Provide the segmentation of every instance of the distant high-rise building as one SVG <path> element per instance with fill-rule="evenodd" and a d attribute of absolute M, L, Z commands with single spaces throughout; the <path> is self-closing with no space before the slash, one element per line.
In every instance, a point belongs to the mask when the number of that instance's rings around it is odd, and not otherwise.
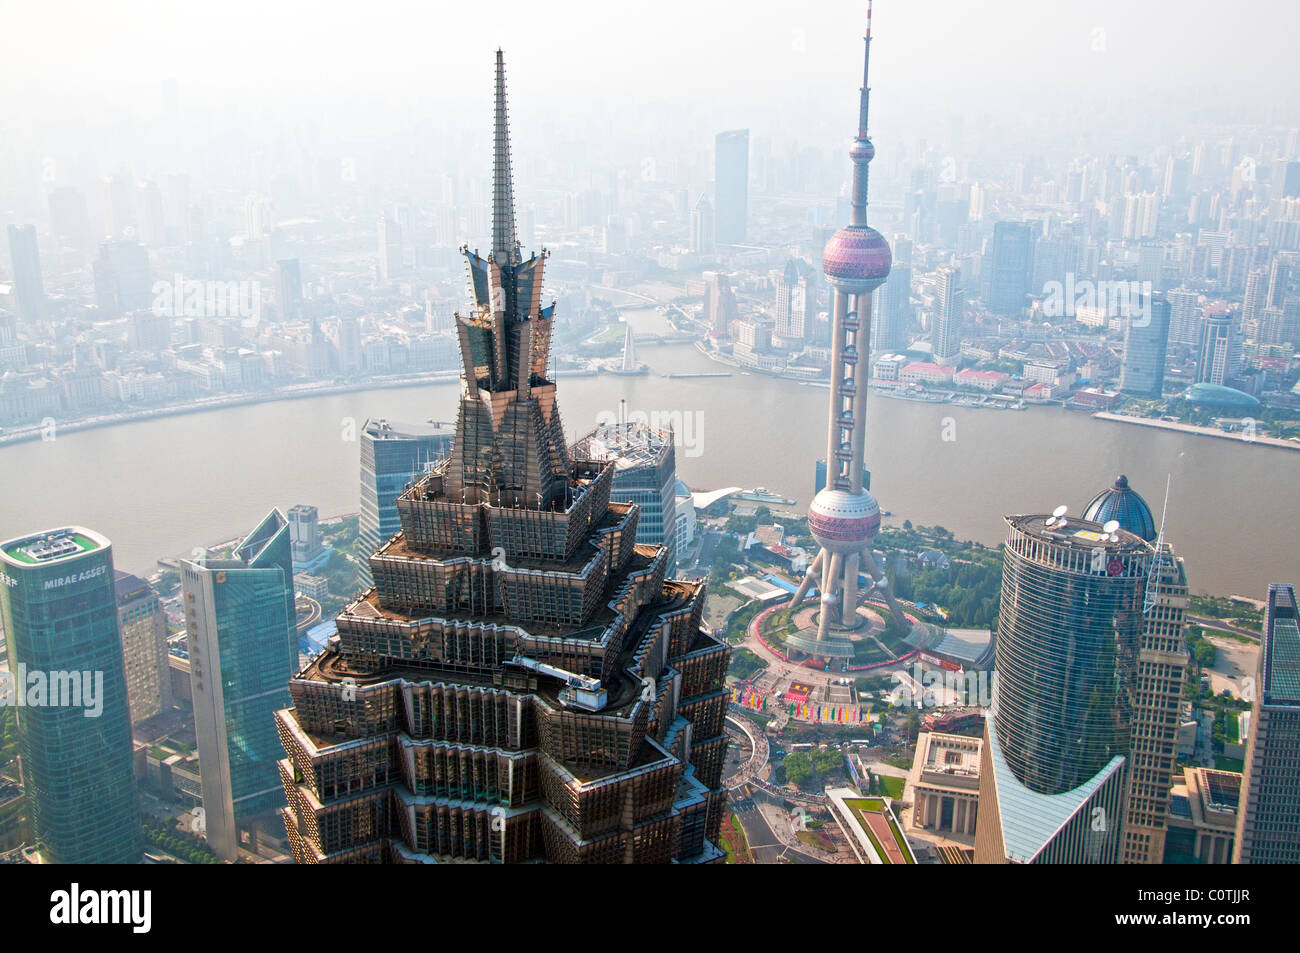
<path fill-rule="evenodd" d="M 1271 266 L 1269 275 L 1267 295 L 1265 306 L 1281 309 L 1289 291 L 1289 286 L 1294 264 L 1290 255 L 1279 255 L 1274 258 Z"/>
<path fill-rule="evenodd" d="M 734 293 L 731 289 L 726 273 L 705 272 L 703 276 L 706 283 L 705 300 L 705 319 L 714 337 L 724 338 L 729 336 L 731 323 L 739 318 L 739 312 Z"/>
<path fill-rule="evenodd" d="M 97 306 L 105 317 L 118 317 L 130 311 L 151 309 L 154 301 L 148 253 L 141 243 L 130 241 L 112 241 L 101 244 L 98 256 L 93 263 L 93 276 Z M 179 289 L 173 289 L 173 293 L 179 293 Z"/>
<path fill-rule="evenodd" d="M 116 571 L 114 582 L 132 724 L 144 721 L 170 709 L 172 703 L 167 641 L 167 625 L 157 591 L 146 581 L 123 571 Z"/>
<path fill-rule="evenodd" d="M 408 484 L 425 473 L 446 456 L 453 433 L 452 427 L 442 424 L 404 424 L 381 419 L 366 420 L 362 430 L 360 445 L 360 486 L 359 551 L 365 553 L 373 552 L 401 529 L 396 501 Z M 369 565 L 362 569 L 364 585 L 370 585 Z"/>
<path fill-rule="evenodd" d="M 292 507 L 287 515 L 289 525 L 292 560 L 296 564 L 306 564 L 320 554 L 322 547 L 317 508 L 311 505 L 299 504 Z"/>
<path fill-rule="evenodd" d="M 299 258 L 277 260 L 275 268 L 276 282 L 276 304 L 283 321 L 292 322 L 299 320 L 302 315 L 302 280 Z"/>
<path fill-rule="evenodd" d="M 1135 725 L 1155 720 L 1136 713 L 1134 704 L 1146 623 L 1143 607 L 1153 552 L 1150 542 L 1121 527 L 1115 530 L 1090 520 L 1035 515 L 1006 517 L 1010 530 L 1004 553 L 1003 582 L 996 645 L 996 686 L 994 703 L 985 729 L 975 863 L 1118 863 L 1124 858 L 1124 825 Z M 1174 723 L 1168 737 L 1152 738 L 1152 743 L 1172 746 Z M 1163 692 L 1151 702 L 1154 707 L 1165 705 Z"/>
<path fill-rule="evenodd" d="M 1242 325 L 1244 333 L 1248 338 L 1259 341 L 1264 312 L 1268 306 L 1268 274 L 1260 269 L 1251 272 L 1246 276 L 1242 313 Z"/>
<path fill-rule="evenodd" d="M 962 292 L 960 269 L 944 266 L 936 270 L 934 327 L 932 344 L 934 360 L 938 363 L 948 365 L 956 364 L 960 356 L 962 335 L 964 323 L 964 296 Z"/>
<path fill-rule="evenodd" d="M 13 272 L 18 314 L 26 322 L 40 321 L 44 315 L 45 297 L 35 225 L 12 225 L 7 226 L 7 233 Z"/>
<path fill-rule="evenodd" d="M 403 234 L 401 226 L 386 215 L 382 215 L 378 220 L 379 280 L 388 281 L 404 274 L 403 253 Z"/>
<path fill-rule="evenodd" d="M 1197 371 L 1197 382 L 1223 385 L 1236 374 L 1238 359 L 1238 342 L 1232 328 L 1231 313 L 1225 305 L 1219 303 L 1206 306 L 1201 327 L 1200 348 Z"/>
<path fill-rule="evenodd" d="M 715 236 L 718 244 L 739 244 L 745 242 L 747 233 L 747 207 L 749 130 L 726 131 L 718 134 L 715 141 Z"/>
<path fill-rule="evenodd" d="M 137 204 L 140 234 L 140 238 L 147 246 L 158 247 L 166 244 L 166 232 L 162 192 L 155 181 L 143 181 L 137 184 Z"/>
<path fill-rule="evenodd" d="M 907 330 L 911 320 L 912 241 L 904 235 L 895 235 L 893 247 L 893 262 L 889 276 L 876 293 L 876 306 L 873 310 L 874 324 L 870 345 L 873 355 L 905 348 L 909 344 Z"/>
<path fill-rule="evenodd" d="M 81 527 L 68 527 L 0 542 L 0 620 L 8 642 L 10 679 L 0 679 L 0 693 L 8 704 L 18 706 L 18 741 L 33 831 L 44 862 L 95 864 L 136 863 L 143 849 L 133 758 L 129 703 L 115 593 L 111 543 L 102 535 Z M 33 685 L 45 686 L 39 698 L 32 698 Z"/>
<path fill-rule="evenodd" d="M 269 814 L 286 803 L 276 764 L 282 752 L 273 713 L 289 704 L 287 682 L 298 669 L 298 647 L 289 523 L 278 510 L 272 510 L 236 548 L 229 559 L 182 560 L 181 571 L 193 701 L 208 846 L 223 860 L 237 859 L 241 829 L 272 821 Z"/>
<path fill-rule="evenodd" d="M 1263 640 L 1257 669 L 1233 858 L 1233 863 L 1261 864 L 1300 863 L 1300 672 L 1300 630 L 1294 585 L 1271 583 L 1268 594 Z"/>
<path fill-rule="evenodd" d="M 1158 397 L 1162 395 L 1171 317 L 1171 307 L 1164 295 L 1156 293 L 1150 296 L 1143 295 L 1137 305 L 1125 319 L 1124 353 L 1121 368 L 1120 391 L 1127 394 Z"/>
<path fill-rule="evenodd" d="M 788 342 L 801 342 L 806 340 L 811 329 L 808 312 L 809 294 L 808 282 L 795 260 L 791 258 L 782 274 L 775 283 L 774 334 Z"/>
<path fill-rule="evenodd" d="M 600 426 L 579 440 L 572 451 L 587 459 L 614 462 L 615 469 L 610 500 L 623 503 L 636 503 L 640 512 L 636 536 L 637 543 L 667 546 L 672 562 L 676 551 L 676 495 L 675 442 L 677 435 L 670 431 L 657 430 L 641 422 L 637 423 L 616 423 Z"/>
<path fill-rule="evenodd" d="M 1017 222 L 997 222 L 994 227 L 992 245 L 988 309 L 998 314 L 1009 316 L 1018 314 L 1026 306 L 1034 258 L 1034 235 L 1030 224 Z"/>
<path fill-rule="evenodd" d="M 1170 322 L 1169 343 L 1192 346 L 1199 344 L 1200 329 L 1202 310 L 1200 293 L 1183 288 L 1167 291 L 1165 296 L 1170 306 Z"/>
<path fill-rule="evenodd" d="M 691 251 L 702 256 L 712 255 L 715 250 L 715 217 L 712 204 L 702 194 L 691 212 Z"/>

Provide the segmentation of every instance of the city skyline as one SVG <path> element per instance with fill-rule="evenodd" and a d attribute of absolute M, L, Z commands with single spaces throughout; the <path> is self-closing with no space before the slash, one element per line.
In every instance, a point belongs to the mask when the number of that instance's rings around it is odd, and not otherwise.
<path fill-rule="evenodd" d="M 361 23 L 346 6 L 174 12 L 143 0 L 134 17 L 69 7 L 65 41 L 33 40 L 0 67 L 13 134 L 0 167 L 0 717 L 0 862 L 194 864 L 682 863 L 1155 865 L 1297 861 L 1295 527 L 1300 508 L 1300 98 L 1285 64 L 1296 8 L 1255 0 L 1254 16 L 1205 4 L 1054 9 L 1016 0 L 991 10 L 929 0 L 797 10 L 760 1 L 746 16 L 715 0 L 630 20 L 566 6 L 446 12 L 382 0 Z M 181 55 L 185 35 L 228 45 L 225 59 Z M 14 31 L 54 32 L 49 11 L 20 9 Z M 164 35 L 174 42 L 142 69 L 137 52 Z M 1213 91 L 1201 62 L 1226 72 Z"/>

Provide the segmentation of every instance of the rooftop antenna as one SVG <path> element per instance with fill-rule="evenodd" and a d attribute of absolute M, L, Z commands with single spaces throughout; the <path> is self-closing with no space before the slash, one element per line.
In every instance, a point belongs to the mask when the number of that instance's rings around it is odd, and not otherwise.
<path fill-rule="evenodd" d="M 1164 537 L 1167 512 L 1171 482 L 1171 475 L 1167 474 L 1167 482 L 1160 527 L 1155 545 L 1155 552 L 1151 564 L 1144 596 L 1143 614 L 1149 614 L 1157 603 L 1158 589 L 1158 582 L 1166 568 L 1170 565 Z"/>

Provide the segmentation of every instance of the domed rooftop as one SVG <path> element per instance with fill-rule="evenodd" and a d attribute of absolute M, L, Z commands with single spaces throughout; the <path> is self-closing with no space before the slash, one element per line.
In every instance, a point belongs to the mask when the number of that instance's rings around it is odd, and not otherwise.
<path fill-rule="evenodd" d="M 1254 397 L 1234 388 L 1202 382 L 1194 384 L 1182 395 L 1189 402 L 1195 405 L 1226 410 L 1248 412 L 1259 411 L 1263 405 Z"/>
<path fill-rule="evenodd" d="M 1157 534 L 1151 510 L 1141 495 L 1130 487 L 1126 475 L 1121 475 L 1116 478 L 1112 487 L 1095 496 L 1085 509 L 1083 518 L 1103 524 L 1111 520 L 1116 520 L 1122 528 L 1148 541 L 1155 541 Z"/>
<path fill-rule="evenodd" d="M 823 272 L 831 283 L 851 293 L 865 292 L 878 287 L 889 274 L 892 262 L 892 255 L 888 243 L 880 233 L 871 227 L 850 225 L 840 229 L 828 240 L 823 252 Z"/>

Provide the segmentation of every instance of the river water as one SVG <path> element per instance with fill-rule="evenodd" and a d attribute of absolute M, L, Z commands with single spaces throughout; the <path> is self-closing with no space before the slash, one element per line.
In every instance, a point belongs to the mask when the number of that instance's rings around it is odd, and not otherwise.
<path fill-rule="evenodd" d="M 1269 581 L 1300 582 L 1295 530 L 1300 521 L 1300 452 L 1106 421 L 1058 408 L 1001 411 L 909 402 L 872 395 L 869 399 L 868 458 L 873 490 L 882 508 L 917 524 L 945 526 L 959 537 L 995 544 L 1005 539 L 1004 514 L 1045 512 L 1064 502 L 1075 514 L 1121 471 L 1148 500 L 1158 520 L 1167 474 L 1172 478 L 1166 536 L 1186 560 L 1192 591 L 1264 597 Z M 146 573 L 160 556 L 176 556 L 248 531 L 271 506 L 316 505 L 323 517 L 358 510 L 358 431 L 368 415 L 401 421 L 452 420 L 460 384 L 448 382 L 281 401 L 129 423 L 0 448 L 0 539 L 62 524 L 83 524 L 113 540 L 117 567 Z M 663 374 L 725 371 L 689 346 L 639 346 L 637 356 L 654 370 L 648 376 L 560 378 L 559 405 L 571 439 L 625 407 L 678 430 L 677 472 L 693 489 L 764 486 L 805 506 L 813 492 L 814 460 L 824 455 L 828 390 L 738 371 L 725 378 L 666 378 Z M 635 327 L 648 333 L 664 331 L 663 317 L 650 310 L 631 315 Z"/>

